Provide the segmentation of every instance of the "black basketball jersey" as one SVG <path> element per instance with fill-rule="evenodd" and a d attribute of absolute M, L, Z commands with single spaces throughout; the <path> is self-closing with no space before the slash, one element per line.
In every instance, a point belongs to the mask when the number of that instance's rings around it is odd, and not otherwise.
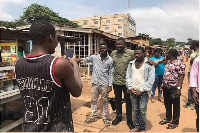
<path fill-rule="evenodd" d="M 20 90 L 21 96 L 23 98 L 24 106 L 24 122 L 22 128 L 22 132 L 58 132 L 62 131 L 69 132 L 74 132 L 73 126 L 72 115 L 71 109 L 70 96 L 69 92 L 57 79 L 54 72 L 56 62 L 60 58 L 56 58 L 50 55 L 46 54 L 47 55 L 28 56 L 20 57 L 17 61 L 15 65 L 15 70 L 16 78 L 18 82 Z"/>

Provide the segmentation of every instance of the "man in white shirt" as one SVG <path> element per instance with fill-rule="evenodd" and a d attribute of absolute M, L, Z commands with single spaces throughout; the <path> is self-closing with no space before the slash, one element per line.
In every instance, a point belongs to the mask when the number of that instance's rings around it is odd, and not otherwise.
<path fill-rule="evenodd" d="M 145 63 L 145 51 L 143 47 L 140 47 L 136 48 L 134 53 L 135 57 L 135 60 L 131 61 L 128 66 L 126 74 L 126 83 L 127 87 L 131 94 L 130 94 L 133 110 L 134 123 L 135 127 L 135 128 L 129 131 L 133 132 L 144 132 L 146 127 L 146 114 L 148 99 L 148 93 L 151 89 L 155 80 L 155 70 L 154 66 L 150 66 L 149 64 Z"/>

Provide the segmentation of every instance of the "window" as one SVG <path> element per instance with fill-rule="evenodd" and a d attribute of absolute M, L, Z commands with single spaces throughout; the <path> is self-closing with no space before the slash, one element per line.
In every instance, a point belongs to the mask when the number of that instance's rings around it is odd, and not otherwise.
<path fill-rule="evenodd" d="M 118 36 L 122 36 L 122 33 L 118 33 Z"/>
<path fill-rule="evenodd" d="M 109 30 L 109 27 L 105 27 L 105 30 Z"/>
<path fill-rule="evenodd" d="M 122 19 L 118 19 L 118 22 L 122 22 Z"/>
<path fill-rule="evenodd" d="M 87 25 L 87 22 L 83 22 L 83 25 Z"/>
<path fill-rule="evenodd" d="M 94 21 L 94 24 L 98 24 L 98 21 Z"/>
<path fill-rule="evenodd" d="M 122 26 L 118 26 L 118 29 L 122 29 Z"/>
<path fill-rule="evenodd" d="M 106 20 L 106 23 L 110 23 L 110 20 Z"/>

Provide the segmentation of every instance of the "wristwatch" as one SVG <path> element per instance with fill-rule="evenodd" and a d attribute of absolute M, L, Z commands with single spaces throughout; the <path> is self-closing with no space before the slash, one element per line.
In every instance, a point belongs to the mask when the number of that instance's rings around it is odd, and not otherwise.
<path fill-rule="evenodd" d="M 177 87 L 178 90 L 181 90 L 181 87 Z"/>

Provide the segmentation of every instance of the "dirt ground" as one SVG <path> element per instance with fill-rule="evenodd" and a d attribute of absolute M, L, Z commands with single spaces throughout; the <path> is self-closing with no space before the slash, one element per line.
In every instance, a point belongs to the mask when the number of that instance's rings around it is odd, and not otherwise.
<path fill-rule="evenodd" d="M 149 99 L 147 111 L 147 124 L 146 131 L 149 132 L 196 132 L 196 112 L 190 108 L 184 108 L 183 105 L 187 102 L 188 94 L 188 80 L 187 75 L 189 67 L 189 60 L 188 62 L 184 62 L 186 65 L 186 73 L 183 84 L 182 93 L 180 104 L 181 109 L 179 126 L 176 128 L 171 130 L 166 128 L 167 125 L 159 125 L 159 121 L 165 118 L 165 109 L 164 104 L 158 101 L 157 100 L 157 93 L 156 91 L 155 97 L 156 101 L 155 103 L 151 103 L 150 99 Z M 122 125 L 125 126 L 126 126 L 126 122 L 122 123 L 124 124 L 121 124 L 114 126 L 107 127 L 103 130 L 101 131 L 110 132 L 120 132 L 122 131 L 118 129 L 121 129 Z M 84 82 L 84 87 L 82 95 L 83 95 L 90 98 L 90 91 L 91 83 L 89 82 Z M 110 108 L 110 118 L 113 119 L 114 119 L 115 115 L 115 111 L 114 113 Z M 112 97 L 114 96 L 113 92 L 113 90 L 109 96 Z M 124 109 L 123 107 L 124 117 L 125 117 L 125 108 L 123 105 Z M 126 130 L 122 132 L 126 132 L 129 130 Z M 125 118 L 124 119 L 125 122 Z"/>
<path fill-rule="evenodd" d="M 195 124 L 196 118 L 196 114 L 195 110 L 191 110 L 191 108 L 183 108 L 183 106 L 187 101 L 188 83 L 187 74 L 189 65 L 189 61 L 185 62 L 186 66 L 186 73 L 183 85 L 181 100 L 181 108 L 180 121 L 179 126 L 175 129 L 169 130 L 171 129 L 166 129 L 166 125 L 159 125 L 160 120 L 165 118 L 165 109 L 164 104 L 158 101 L 157 102 L 157 97 L 154 97 L 156 98 L 156 102 L 155 103 L 151 103 L 150 99 L 148 103 L 147 114 L 147 121 L 146 132 L 196 132 L 196 128 Z M 100 119 L 96 122 L 89 124 L 85 124 L 84 121 L 87 117 L 88 118 L 91 110 L 90 107 L 90 92 L 91 84 L 89 80 L 85 77 L 83 77 L 85 82 L 84 83 L 83 91 L 81 96 L 79 98 L 75 98 L 71 97 L 72 107 L 73 116 L 75 132 L 128 132 L 129 130 L 126 124 L 125 111 L 125 104 L 123 104 L 123 121 L 117 125 L 115 126 L 111 126 L 113 125 L 106 127 L 104 126 L 101 119 Z M 21 100 L 19 100 L 8 103 L 8 108 L 13 111 L 14 109 L 18 114 L 22 109 L 22 105 Z M 116 112 L 112 111 L 110 104 L 109 106 L 109 119 L 112 120 L 115 118 L 115 113 Z M 13 121 L 7 120 L 1 125 L 1 129 Z M 20 132 L 21 130 L 21 126 L 17 127 L 10 131 L 12 132 Z M 98 116 L 101 117 L 101 110 L 100 101 L 99 103 L 99 107 Z M 109 95 L 109 97 L 114 97 L 113 90 Z M 156 91 L 156 95 L 154 96 L 157 96 L 157 92 Z"/>

